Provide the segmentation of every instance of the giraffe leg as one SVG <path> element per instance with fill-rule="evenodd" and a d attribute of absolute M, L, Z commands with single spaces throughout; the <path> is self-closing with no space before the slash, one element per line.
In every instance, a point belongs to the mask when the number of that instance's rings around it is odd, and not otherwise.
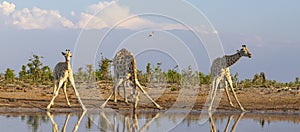
<path fill-rule="evenodd" d="M 58 130 L 59 132 L 58 127 L 55 121 L 54 120 L 53 114 L 52 116 L 51 114 L 48 110 L 46 113 L 50 119 L 52 124 L 52 131 L 54 132 L 58 132 Z"/>
<path fill-rule="evenodd" d="M 68 113 L 65 119 L 64 126 L 63 124 L 62 132 L 66 132 L 67 123 L 68 123 L 70 117 L 70 113 Z"/>
<path fill-rule="evenodd" d="M 229 82 L 225 81 L 225 89 L 228 101 L 233 108 L 234 106 L 230 98 L 229 93 L 228 87 L 228 83 Z"/>
<path fill-rule="evenodd" d="M 105 113 L 106 112 L 101 111 L 100 114 L 101 119 L 106 125 L 107 127 L 108 125 L 108 128 L 112 128 L 113 126 L 113 125 L 107 117 Z M 107 128 L 105 129 L 102 129 L 108 131 Z"/>
<path fill-rule="evenodd" d="M 236 94 L 233 88 L 232 81 L 228 79 L 226 79 L 229 85 L 229 87 L 230 87 L 234 97 L 239 106 L 242 111 L 246 111 L 245 110 L 242 106 L 237 98 Z"/>
<path fill-rule="evenodd" d="M 135 80 L 137 85 L 142 92 L 143 93 L 145 94 L 148 99 L 152 101 L 152 102 L 158 109 L 162 109 L 162 107 L 157 104 L 148 94 L 142 87 L 137 79 Z"/>
<path fill-rule="evenodd" d="M 215 88 L 215 79 L 212 80 L 214 81 L 212 81 L 210 90 L 209 94 L 210 100 L 212 99 L 214 91 L 213 89 Z"/>
<path fill-rule="evenodd" d="M 212 79 L 210 86 L 210 90 L 208 96 L 208 100 L 206 104 L 205 105 L 205 109 L 204 107 L 205 111 L 207 108 L 207 112 L 209 108 L 210 110 L 210 105 L 212 101 L 213 91 L 215 90 L 213 90 L 215 82 L 215 79 Z"/>
<path fill-rule="evenodd" d="M 244 116 L 245 112 L 242 112 L 237 119 L 233 125 L 231 129 L 232 132 L 234 132 L 238 123 L 243 116 Z"/>
<path fill-rule="evenodd" d="M 211 112 L 209 112 L 209 116 L 210 126 L 210 132 L 216 132 L 216 127 L 212 116 Z"/>
<path fill-rule="evenodd" d="M 118 84 L 114 86 L 114 92 L 113 90 L 114 94 L 114 101 L 116 104 L 117 100 L 117 96 L 116 98 L 117 94 L 117 91 L 119 86 L 123 83 L 123 79 L 120 79 L 118 83 L 116 83 Z"/>
<path fill-rule="evenodd" d="M 122 79 L 117 83 L 115 83 L 115 85 L 111 94 L 106 100 L 100 107 L 100 109 L 103 109 L 106 105 L 109 100 L 112 96 L 113 95 L 114 95 L 115 101 L 116 102 L 117 101 L 116 96 L 117 91 L 116 91 L 120 84 L 121 84 L 122 80 Z"/>
<path fill-rule="evenodd" d="M 56 90 L 54 95 L 51 101 L 47 107 L 47 110 L 50 110 L 52 104 L 54 104 L 54 101 L 55 99 L 58 95 L 60 89 L 65 81 L 66 81 L 67 77 L 60 79 L 58 87 Z"/>
<path fill-rule="evenodd" d="M 64 83 L 63 89 L 65 96 L 66 101 L 68 106 L 71 107 L 68 97 L 66 90 L 67 82 L 66 80 Z"/>
<path fill-rule="evenodd" d="M 57 89 L 57 87 L 58 81 L 56 79 L 54 82 L 53 95 L 54 96 Z"/>
<path fill-rule="evenodd" d="M 208 111 L 211 111 L 212 109 L 213 104 L 214 102 L 214 98 L 215 100 L 217 90 L 221 79 L 220 78 L 216 78 L 214 82 L 212 83 L 216 83 L 212 86 L 215 86 L 211 88 L 213 89 L 211 89 L 213 93 L 211 94 L 213 94 L 212 97 Z"/>
<path fill-rule="evenodd" d="M 126 81 L 123 81 L 123 85 L 124 97 L 125 103 L 128 104 L 128 102 L 126 94 L 126 84 L 125 86 Z"/>
<path fill-rule="evenodd" d="M 136 110 L 139 99 L 140 98 L 138 98 L 140 93 L 139 92 L 135 92 L 137 93 L 134 93 L 132 97 L 133 97 L 134 103 L 134 107 L 133 111 L 135 112 Z"/>
<path fill-rule="evenodd" d="M 140 132 L 144 132 L 145 130 L 146 129 L 147 129 L 152 122 L 157 119 L 160 115 L 158 112 L 154 117 L 150 118 L 152 119 L 148 121 L 139 129 Z"/>
<path fill-rule="evenodd" d="M 224 132 L 228 132 L 228 130 L 230 123 L 232 119 L 232 115 L 231 114 L 229 118 L 228 116 L 228 119 Z"/>
<path fill-rule="evenodd" d="M 114 93 L 113 91 L 111 94 L 107 99 L 100 107 L 100 109 L 103 109 L 107 103 L 108 101 Z"/>
<path fill-rule="evenodd" d="M 54 82 L 53 94 L 52 92 L 53 96 L 54 96 L 57 89 L 58 81 L 56 79 Z M 50 105 L 54 105 L 54 101 L 53 103 Z"/>
<path fill-rule="evenodd" d="M 77 97 L 80 104 L 82 108 L 82 110 L 84 110 L 85 112 L 86 108 L 82 102 L 80 98 L 79 94 L 75 86 L 75 84 L 73 76 L 71 75 L 69 78 L 70 81 L 75 92 L 76 97 Z"/>
<path fill-rule="evenodd" d="M 82 111 L 81 115 L 76 123 L 74 127 L 73 132 L 76 132 L 84 116 L 86 112 L 86 110 Z"/>

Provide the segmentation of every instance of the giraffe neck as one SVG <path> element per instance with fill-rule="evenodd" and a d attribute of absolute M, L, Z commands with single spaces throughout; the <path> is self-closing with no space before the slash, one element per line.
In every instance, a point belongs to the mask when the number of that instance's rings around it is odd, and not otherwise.
<path fill-rule="evenodd" d="M 237 62 L 242 56 L 238 51 L 238 53 L 231 55 L 225 55 L 226 61 L 226 67 L 229 67 Z"/>
<path fill-rule="evenodd" d="M 68 71 L 71 72 L 72 71 L 71 67 L 70 60 L 66 60 L 66 63 Z"/>

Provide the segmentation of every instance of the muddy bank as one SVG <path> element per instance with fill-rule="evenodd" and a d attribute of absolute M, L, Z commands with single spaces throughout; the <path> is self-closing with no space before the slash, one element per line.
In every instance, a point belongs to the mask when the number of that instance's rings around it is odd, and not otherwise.
<path fill-rule="evenodd" d="M 256 88 L 247 88 L 249 89 L 237 90 L 236 92 L 237 96 L 244 108 L 248 111 L 283 112 L 300 112 L 300 96 L 299 92 L 294 90 L 280 91 L 276 89 Z M 43 112 L 50 101 L 52 97 L 52 87 L 48 86 L 25 87 L 9 86 L 10 87 L 0 88 L 0 112 L 24 112 L 28 111 L 35 112 Z M 190 88 L 185 90 L 173 91 L 169 88 L 162 89 L 160 88 L 146 88 L 149 94 L 159 105 L 163 107 L 163 110 L 174 109 L 187 109 L 191 108 L 195 111 L 199 111 L 203 108 L 206 101 L 209 90 L 209 86 L 202 86 L 201 88 L 197 89 Z M 110 84 L 103 84 L 95 86 L 77 85 L 79 91 L 82 99 L 87 108 L 94 109 L 98 109 L 100 106 L 111 93 L 112 85 Z M 67 107 L 64 95 L 61 90 L 57 99 L 56 99 L 52 111 L 80 111 L 80 106 L 71 87 L 67 89 L 72 107 L 70 108 Z M 114 103 L 112 98 L 107 104 L 106 108 L 111 108 L 119 110 L 128 110 L 132 108 L 131 104 L 126 104 L 121 96 L 118 96 L 118 103 Z M 157 111 L 156 107 L 141 93 L 140 96 L 140 101 L 138 105 L 138 110 L 153 110 Z M 217 110 L 234 111 L 238 110 L 229 105 L 225 92 L 224 93 L 218 106 Z M 233 96 L 231 96 L 233 102 L 236 107 L 238 106 L 234 101 Z M 128 91 L 127 95 L 129 95 L 130 90 L 126 90 Z M 122 90 L 121 91 L 120 95 L 123 95 Z"/>

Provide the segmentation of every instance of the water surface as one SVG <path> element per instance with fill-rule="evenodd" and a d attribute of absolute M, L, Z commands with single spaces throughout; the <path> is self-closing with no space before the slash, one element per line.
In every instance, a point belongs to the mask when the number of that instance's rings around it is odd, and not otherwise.
<path fill-rule="evenodd" d="M 167 114 L 163 112 L 158 113 L 152 112 L 142 112 L 135 114 L 123 112 L 89 112 L 84 113 L 77 112 L 73 113 L 37 113 L 4 113 L 0 114 L 0 130 L 3 131 L 41 132 L 56 131 L 72 131 L 74 130 L 79 132 L 88 131 L 156 131 L 154 132 L 163 131 L 184 132 L 191 131 L 202 131 L 206 132 L 211 131 L 225 131 L 248 132 L 264 132 L 268 131 L 273 132 L 281 132 L 283 131 L 296 132 L 300 131 L 300 119 L 299 114 L 269 113 L 265 114 L 259 113 L 249 113 L 219 112 L 207 114 L 207 119 L 200 119 L 200 113 L 196 112 L 186 115 L 176 112 Z M 199 124 L 204 120 L 207 120 L 203 124 Z"/>

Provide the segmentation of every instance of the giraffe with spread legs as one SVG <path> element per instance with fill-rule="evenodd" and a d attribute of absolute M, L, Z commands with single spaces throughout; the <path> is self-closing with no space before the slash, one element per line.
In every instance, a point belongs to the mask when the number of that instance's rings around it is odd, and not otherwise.
<path fill-rule="evenodd" d="M 152 101 L 152 102 L 157 108 L 161 109 L 161 108 L 148 94 L 143 88 L 140 84 L 137 78 L 136 67 L 136 62 L 134 57 L 132 53 L 123 48 L 119 51 L 118 51 L 113 60 L 114 72 L 114 86 L 113 91 L 106 101 L 101 105 L 101 108 L 104 108 L 111 96 L 114 95 L 114 102 L 117 102 L 117 93 L 119 93 L 120 87 L 123 86 L 124 94 L 124 99 L 127 104 L 128 102 L 126 94 L 126 87 L 132 87 L 132 92 L 131 92 L 134 102 L 133 100 L 134 105 L 134 109 L 136 108 L 139 92 L 136 92 L 136 88 L 139 88 L 144 95 L 146 95 L 147 98 Z"/>
<path fill-rule="evenodd" d="M 63 51 L 62 54 L 65 58 L 65 62 L 60 62 L 55 66 L 54 71 L 54 84 L 53 97 L 51 101 L 47 107 L 47 110 L 50 110 L 51 106 L 54 105 L 54 101 L 55 99 L 58 95 L 60 89 L 63 85 L 63 89 L 65 96 L 66 101 L 68 106 L 71 107 L 67 94 L 66 89 L 68 79 L 70 81 L 73 88 L 76 96 L 83 110 L 87 110 L 86 109 L 81 100 L 78 92 L 75 86 L 72 69 L 71 67 L 70 60 L 72 56 L 71 52 L 67 49 L 65 53 Z"/>
<path fill-rule="evenodd" d="M 232 55 L 226 55 L 222 57 L 216 58 L 213 62 L 211 68 L 211 81 L 210 99 L 210 105 L 208 110 L 211 111 L 213 104 L 213 102 L 216 96 L 216 92 L 218 88 L 219 86 L 220 88 L 220 83 L 221 81 L 225 81 L 225 89 L 227 96 L 229 102 L 232 107 L 234 107 L 229 96 L 229 93 L 228 86 L 230 87 L 231 91 L 233 94 L 234 98 L 242 111 L 246 111 L 245 110 L 242 106 L 237 98 L 236 94 L 234 90 L 230 73 L 230 71 L 229 67 L 237 62 L 243 56 L 251 58 L 253 56 L 252 55 L 247 48 L 246 45 L 242 45 L 242 49 L 236 51 L 238 52 Z"/>

